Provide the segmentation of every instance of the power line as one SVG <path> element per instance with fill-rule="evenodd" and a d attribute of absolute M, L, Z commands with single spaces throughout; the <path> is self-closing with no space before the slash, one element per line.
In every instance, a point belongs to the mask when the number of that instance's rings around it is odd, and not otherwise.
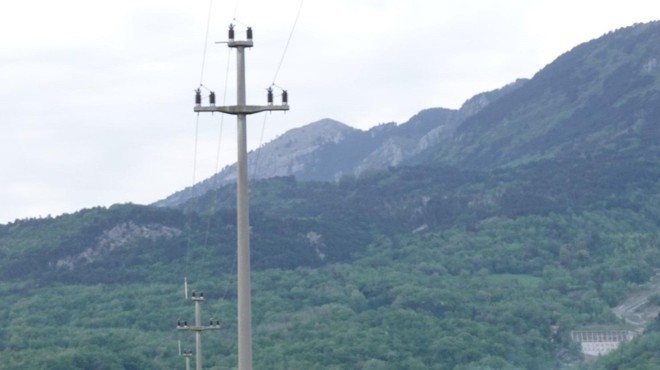
<path fill-rule="evenodd" d="M 301 0 L 300 4 L 298 8 L 297 13 L 284 49 L 277 68 L 271 85 L 279 88 L 284 91 L 284 89 L 276 84 L 276 80 L 278 75 L 280 71 L 294 32 L 299 19 L 304 2 L 304 0 Z M 253 177 L 257 176 L 260 156 L 264 138 L 265 127 L 267 118 L 266 114 L 263 121 L 261 131 L 260 141 L 256 151 L 256 156 L 254 164 L 254 168 L 252 173 Z"/>
<path fill-rule="evenodd" d="M 233 19 L 236 19 L 236 16 L 239 4 L 239 0 L 236 0 L 233 14 Z"/>
<path fill-rule="evenodd" d="M 268 115 L 264 115 L 264 118 L 262 123 L 260 139 L 259 144 L 256 151 L 254 163 L 253 164 L 252 177 L 256 179 L 258 172 L 260 156 L 262 148 L 263 143 L 266 124 L 267 119 Z"/>
<path fill-rule="evenodd" d="M 208 40 L 210 25 L 212 11 L 212 6 L 213 0 L 209 0 L 209 7 L 208 12 L 206 29 L 204 45 L 203 51 L 203 55 L 201 68 L 200 79 L 200 87 L 202 84 L 204 72 L 206 56 L 207 52 Z"/>
<path fill-rule="evenodd" d="M 220 128 L 218 140 L 218 146 L 216 154 L 215 172 L 217 173 L 219 169 L 221 148 L 222 138 L 222 131 L 224 120 L 224 115 L 220 115 Z M 222 106 L 226 104 L 228 84 L 229 71 L 230 67 L 231 49 L 229 49 L 227 57 L 227 65 L 225 73 L 225 82 L 223 92 Z"/>
<path fill-rule="evenodd" d="M 274 86 L 275 83 L 283 62 L 289 46 L 291 40 L 296 26 L 304 3 L 304 0 L 301 0 L 292 28 L 287 41 L 281 58 L 272 82 Z"/>

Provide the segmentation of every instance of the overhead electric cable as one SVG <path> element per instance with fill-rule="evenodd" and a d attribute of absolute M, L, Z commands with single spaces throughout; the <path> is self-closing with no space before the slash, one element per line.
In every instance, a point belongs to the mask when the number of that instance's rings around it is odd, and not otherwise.
<path fill-rule="evenodd" d="M 192 224 L 193 217 L 186 216 L 185 221 L 184 228 L 187 228 L 187 235 L 184 256 L 180 261 L 182 265 L 181 269 L 184 277 L 189 277 L 188 263 L 189 252 L 192 242 L 192 236 L 194 228 Z M 193 153 L 193 158 L 192 181 L 190 192 L 191 194 L 189 199 L 194 199 L 196 196 L 196 188 L 195 184 L 196 182 L 197 160 L 198 146 L 199 124 L 199 113 L 196 118 L 195 127 L 195 131 Z"/>
<path fill-rule="evenodd" d="M 220 114 L 220 125 L 219 129 L 216 156 L 215 169 L 214 173 L 217 175 L 219 172 L 223 135 L 224 120 L 225 114 Z M 228 51 L 225 75 L 225 82 L 223 90 L 222 105 L 226 104 L 231 60 L 232 52 L 231 47 Z M 220 299 L 225 300 L 228 295 L 231 288 L 230 280 L 225 280 L 225 285 L 222 293 Z M 218 205 L 220 196 L 220 192 L 217 193 L 212 202 L 210 215 L 214 214 Z M 209 217 L 204 244 L 208 246 L 208 240 L 210 235 L 211 217 Z M 231 268 L 229 272 L 230 275 L 236 275 L 237 258 L 234 256 Z M 221 311 L 220 313 L 221 308 L 219 305 L 215 313 L 215 317 L 220 317 Z M 219 182 L 216 187 L 219 189 L 221 184 Z"/>
<path fill-rule="evenodd" d="M 220 161 L 223 137 L 223 133 L 224 119 L 225 115 L 221 113 L 216 153 L 216 158 L 214 170 L 213 174 L 217 176 L 219 172 Z M 225 81 L 222 101 L 222 105 L 226 105 L 227 95 L 227 89 L 229 73 L 231 53 L 231 49 L 229 49 L 228 54 L 227 66 L 225 76 Z M 218 201 L 220 194 L 218 193 L 216 197 L 213 198 L 213 202 L 211 204 L 210 214 L 213 214 L 215 212 Z M 209 219 L 204 240 L 204 245 L 207 246 L 210 233 L 211 218 Z M 217 188 L 221 188 L 219 182 Z"/>
<path fill-rule="evenodd" d="M 272 81 L 272 85 L 284 90 L 276 84 L 277 77 L 280 71 L 289 46 L 297 24 L 301 13 L 302 8 L 304 4 L 304 0 L 301 0 L 300 4 L 298 8 L 297 13 L 288 38 L 278 65 Z M 256 156 L 252 172 L 252 176 L 255 177 L 258 172 L 258 167 L 260 156 L 261 150 L 263 143 L 267 115 L 265 115 L 262 125 L 260 141 L 256 151 Z"/>
<path fill-rule="evenodd" d="M 208 40 L 210 25 L 212 11 L 212 6 L 213 0 L 209 0 L 209 7 L 208 12 L 206 29 L 204 45 L 203 51 L 203 55 L 201 68 L 200 79 L 200 87 L 202 84 L 204 72 L 206 56 L 208 43 Z"/>
<path fill-rule="evenodd" d="M 196 198 L 196 193 L 197 189 L 196 184 L 198 154 L 199 134 L 199 114 L 197 114 L 195 122 L 195 131 L 193 152 L 192 181 L 190 191 L 191 194 L 190 199 Z M 213 0 L 209 0 L 209 4 L 207 16 L 207 22 L 204 43 L 199 85 L 197 92 L 199 97 L 199 89 L 202 87 L 210 91 L 207 87 L 202 84 L 203 80 L 208 42 L 212 10 L 212 6 Z M 193 225 L 192 224 L 193 217 L 189 217 L 186 223 L 189 228 L 185 255 L 187 260 L 188 253 L 192 242 Z M 189 273 L 187 266 L 188 264 L 184 262 L 183 275 L 188 277 Z"/>
<path fill-rule="evenodd" d="M 233 18 L 235 21 L 236 17 L 237 11 L 238 10 L 239 0 L 236 0 L 234 8 Z"/>
<path fill-rule="evenodd" d="M 198 136 L 199 134 L 199 113 L 196 118 L 195 127 L 194 145 L 193 152 L 193 162 L 192 181 L 191 185 L 193 193 L 193 198 L 195 194 L 196 173 L 197 167 L 198 142 L 199 140 Z"/>
<path fill-rule="evenodd" d="M 264 138 L 264 134 L 268 115 L 264 115 L 264 119 L 262 123 L 260 139 L 259 144 L 256 151 L 256 157 L 253 164 L 252 178 L 256 178 L 258 172 L 260 156 Z"/>
<path fill-rule="evenodd" d="M 216 154 L 215 173 L 217 173 L 219 169 L 222 138 L 222 131 L 224 119 L 225 115 L 222 113 L 220 123 L 220 128 L 218 140 L 218 146 Z M 229 71 L 230 67 L 231 53 L 231 49 L 230 48 L 227 57 L 227 65 L 225 73 L 225 82 L 223 91 L 223 95 L 222 104 L 225 105 L 226 103 L 228 84 Z"/>
<path fill-rule="evenodd" d="M 287 41 L 281 58 L 272 82 L 274 86 L 275 83 L 283 62 L 289 46 L 291 40 L 296 26 L 304 3 L 304 0 L 301 0 L 296 16 Z"/>

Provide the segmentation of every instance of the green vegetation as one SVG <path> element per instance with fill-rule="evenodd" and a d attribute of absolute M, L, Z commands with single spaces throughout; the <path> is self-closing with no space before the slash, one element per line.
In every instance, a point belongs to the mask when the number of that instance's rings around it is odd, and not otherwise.
<path fill-rule="evenodd" d="M 335 183 L 301 182 L 289 176 L 256 182 L 251 186 L 254 352 L 255 369 L 449 370 L 561 368 L 563 360 L 579 358 L 579 348 L 570 339 L 570 330 L 599 325 L 623 326 L 610 309 L 660 270 L 660 182 L 658 69 L 642 68 L 659 45 L 660 24 L 653 23 L 615 32 L 565 54 L 524 85 L 505 94 L 461 127 L 455 141 L 443 148 L 432 148 L 407 166 L 345 177 Z M 234 190 L 230 185 L 202 195 L 175 209 L 126 204 L 85 210 L 55 218 L 20 220 L 0 227 L 0 369 L 159 369 L 184 367 L 176 342 L 192 347 L 192 336 L 174 329 L 177 319 L 192 321 L 193 305 L 182 298 L 182 280 L 185 275 L 193 288 L 206 293 L 202 319 L 221 320 L 222 330 L 204 335 L 205 369 L 233 369 L 236 365 L 235 238 Z M 649 369 L 658 362 L 659 322 L 650 323 L 647 333 L 607 357 L 580 366 L 586 369 Z"/>
<path fill-rule="evenodd" d="M 557 366 L 557 352 L 577 353 L 568 333 L 572 329 L 595 324 L 620 324 L 610 310 L 633 287 L 646 281 L 660 265 L 657 207 L 653 200 L 657 184 L 654 166 L 607 166 L 601 186 L 580 193 L 580 173 L 589 172 L 586 162 L 565 168 L 551 163 L 488 173 L 463 172 L 449 167 L 400 168 L 330 184 L 298 182 L 289 177 L 254 183 L 252 194 L 255 366 L 262 368 L 351 369 L 548 369 Z M 233 195 L 229 187 L 195 201 L 217 207 L 197 213 L 132 205 L 98 208 L 52 219 L 21 221 L 0 227 L 0 244 L 14 257 L 1 265 L 4 279 L 0 317 L 5 317 L 0 344 L 8 368 L 130 368 L 169 368 L 183 362 L 177 355 L 177 338 L 192 346 L 192 338 L 174 331 L 176 319 L 191 319 L 192 306 L 181 298 L 181 280 L 185 274 L 208 298 L 203 312 L 224 323 L 219 335 L 207 335 L 205 357 L 210 370 L 235 367 L 234 213 L 223 206 Z M 98 246 L 109 228 L 132 223 L 154 231 L 158 225 L 183 231 L 154 239 L 122 237 L 126 243 L 90 262 L 81 261 L 73 269 L 56 267 L 53 262 Z M 569 178 L 577 184 L 563 209 L 554 204 L 564 194 L 559 185 Z M 637 171 L 632 182 L 612 171 Z M 626 179 L 625 187 L 613 179 Z"/>

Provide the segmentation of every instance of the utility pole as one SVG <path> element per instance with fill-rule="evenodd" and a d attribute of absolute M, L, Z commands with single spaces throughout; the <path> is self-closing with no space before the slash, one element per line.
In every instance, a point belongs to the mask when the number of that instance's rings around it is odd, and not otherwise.
<path fill-rule="evenodd" d="M 190 331 L 195 331 L 195 360 L 196 370 L 202 370 L 202 355 L 201 332 L 207 330 L 217 330 L 221 327 L 219 321 L 210 321 L 208 326 L 201 326 L 201 303 L 204 299 L 204 295 L 203 292 L 197 293 L 193 291 L 190 299 L 195 303 L 195 322 L 194 326 L 189 326 L 187 321 L 177 321 L 177 330 Z M 189 358 L 192 354 L 188 351 L 183 354 L 186 359 L 186 369 L 189 369 Z"/>
<path fill-rule="evenodd" d="M 282 105 L 273 105 L 272 98 L 272 89 L 268 89 L 268 105 L 263 106 L 255 105 L 246 105 L 245 76 L 245 49 L 253 46 L 253 35 L 252 28 L 247 27 L 247 40 L 235 40 L 233 24 L 229 26 L 228 47 L 237 49 L 237 104 L 233 106 L 215 106 L 215 95 L 212 91 L 209 97 L 209 106 L 201 106 L 201 91 L 197 89 L 194 112 L 220 112 L 237 116 L 237 136 L 238 146 L 237 169 L 237 265 L 238 275 L 237 279 L 238 287 L 238 370 L 252 370 L 251 314 L 250 250 L 249 239 L 248 173 L 247 162 L 246 115 L 268 111 L 289 111 L 287 90 L 282 92 Z"/>
<path fill-rule="evenodd" d="M 192 351 L 188 350 L 184 350 L 181 354 L 185 359 L 185 368 L 186 370 L 190 370 L 190 359 L 192 356 Z"/>

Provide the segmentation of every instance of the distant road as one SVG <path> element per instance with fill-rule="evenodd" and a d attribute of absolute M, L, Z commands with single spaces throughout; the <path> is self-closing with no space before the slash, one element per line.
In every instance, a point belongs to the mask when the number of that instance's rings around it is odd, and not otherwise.
<path fill-rule="evenodd" d="M 639 290 L 635 292 L 619 305 L 612 309 L 613 313 L 619 318 L 636 327 L 637 330 L 641 331 L 647 323 L 656 317 L 660 311 L 660 307 L 648 307 L 647 304 L 651 296 L 655 294 L 660 294 L 660 273 L 651 279 L 648 283 L 642 286 Z"/>

